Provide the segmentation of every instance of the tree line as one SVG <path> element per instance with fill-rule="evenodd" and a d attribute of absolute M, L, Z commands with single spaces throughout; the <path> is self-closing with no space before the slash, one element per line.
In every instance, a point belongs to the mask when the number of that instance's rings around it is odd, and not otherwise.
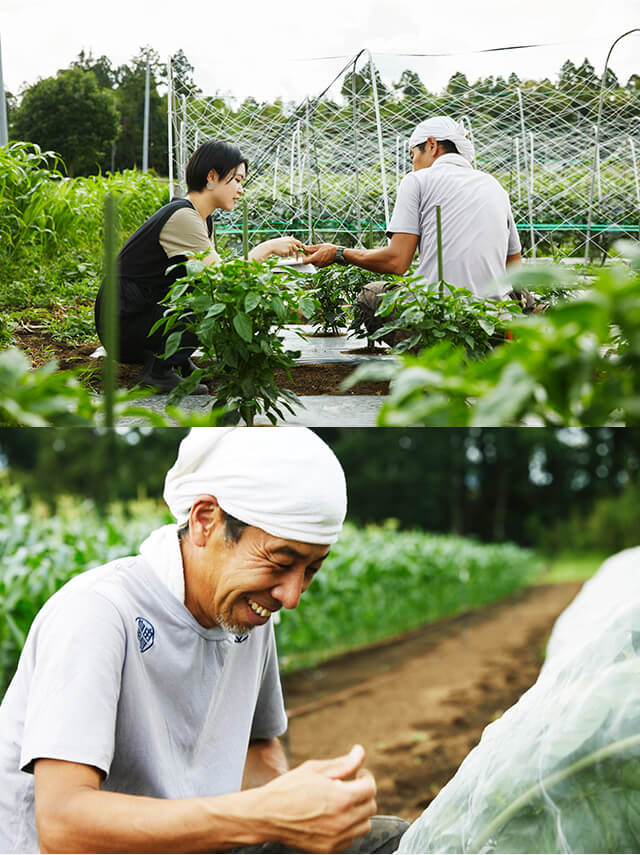
<path fill-rule="evenodd" d="M 494 542 L 509 540 L 525 545 L 572 546 L 568 539 L 585 541 L 579 530 L 600 501 L 624 502 L 608 509 L 606 527 L 621 530 L 609 539 L 613 548 L 624 546 L 637 536 L 639 511 L 640 429 L 550 429 L 472 428 L 364 429 L 325 428 L 315 431 L 329 442 L 346 470 L 350 518 L 361 525 L 395 518 L 401 527 L 467 535 Z M 0 431 L 0 464 L 8 465 L 11 479 L 21 481 L 27 494 L 54 503 L 59 494 L 70 493 L 86 496 L 107 507 L 110 501 L 131 499 L 140 496 L 161 497 L 165 473 L 172 464 L 186 429 L 154 430 L 140 428 L 121 433 L 94 429 L 72 431 L 19 428 Z"/>
<path fill-rule="evenodd" d="M 150 133 L 149 166 L 163 176 L 167 171 L 167 98 L 161 91 L 167 82 L 167 67 L 149 46 L 141 48 L 129 63 L 116 67 L 107 56 L 94 57 L 82 51 L 69 67 L 26 87 L 17 97 L 7 92 L 10 139 L 35 142 L 43 149 L 60 153 L 70 175 L 85 175 L 140 167 L 142 160 L 143 112 L 147 59 L 150 67 Z M 455 72 L 441 92 L 430 92 L 415 71 L 406 68 L 396 82 L 384 83 L 377 69 L 373 69 L 383 121 L 397 122 L 409 112 L 417 117 L 451 110 L 453 104 L 457 115 L 462 104 L 472 123 L 489 122 L 505 110 L 500 95 L 520 87 L 531 111 L 542 105 L 547 116 L 555 116 L 559 126 L 594 117 L 602 81 L 587 58 L 578 66 L 568 59 L 561 67 L 557 80 L 521 80 L 517 75 L 485 77 L 471 83 L 463 72 Z M 248 127 L 259 117 L 269 121 L 273 130 L 286 125 L 299 106 L 281 99 L 260 103 L 251 96 L 234 105 L 218 93 L 204 97 L 193 81 L 194 69 L 183 50 L 177 51 L 171 59 L 176 93 L 200 94 L 204 110 L 222 111 Z M 324 99 L 314 105 L 314 121 L 340 135 L 340 119 L 351 121 L 353 91 L 358 98 L 358 117 L 364 132 L 374 120 L 372 67 L 368 63 L 359 70 L 346 73 L 341 90 L 343 101 Z M 624 85 L 610 68 L 606 77 L 605 121 L 608 116 L 631 120 L 637 113 L 640 94 L 640 75 L 632 74 Z M 518 133 L 518 117 L 513 113 L 514 128 L 500 127 L 501 134 Z"/>
<path fill-rule="evenodd" d="M 83 50 L 68 67 L 27 87 L 17 96 L 7 93 L 9 139 L 34 142 L 45 151 L 54 151 L 61 155 L 70 176 L 87 175 L 141 167 L 142 161 L 145 84 L 147 61 L 150 69 L 149 126 L 149 166 L 161 175 L 167 173 L 167 97 L 158 90 L 167 85 L 167 68 L 156 51 L 146 45 L 129 62 L 116 67 L 105 54 L 97 58 Z M 193 68 L 183 51 L 179 50 L 171 58 L 175 86 L 178 92 L 197 91 L 193 78 Z"/>

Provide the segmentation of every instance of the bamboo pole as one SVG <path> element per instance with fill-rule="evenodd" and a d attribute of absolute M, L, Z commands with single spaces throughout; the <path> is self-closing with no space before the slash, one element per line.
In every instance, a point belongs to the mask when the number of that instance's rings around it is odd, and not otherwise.
<path fill-rule="evenodd" d="M 116 202 L 112 194 L 107 194 L 104 203 L 104 241 L 105 299 L 105 344 L 106 354 L 103 375 L 105 427 L 114 427 L 114 411 L 116 380 L 116 368 L 119 340 L 119 300 L 117 254 Z"/>

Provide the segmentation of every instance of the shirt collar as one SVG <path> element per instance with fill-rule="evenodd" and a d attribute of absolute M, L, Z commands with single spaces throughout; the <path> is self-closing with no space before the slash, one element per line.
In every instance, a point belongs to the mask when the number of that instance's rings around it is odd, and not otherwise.
<path fill-rule="evenodd" d="M 473 168 L 471 163 L 461 155 L 456 153 L 446 153 L 438 157 L 431 166 L 430 168 L 433 168 L 439 165 L 444 165 L 449 164 L 469 168 Z"/>

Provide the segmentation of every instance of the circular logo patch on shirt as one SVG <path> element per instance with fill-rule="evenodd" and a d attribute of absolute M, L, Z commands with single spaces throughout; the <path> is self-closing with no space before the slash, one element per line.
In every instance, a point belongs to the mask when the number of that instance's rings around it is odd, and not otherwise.
<path fill-rule="evenodd" d="M 150 621 L 143 617 L 136 617 L 137 631 L 137 635 L 140 651 L 144 652 L 150 648 L 154 644 L 155 631 L 153 626 Z"/>

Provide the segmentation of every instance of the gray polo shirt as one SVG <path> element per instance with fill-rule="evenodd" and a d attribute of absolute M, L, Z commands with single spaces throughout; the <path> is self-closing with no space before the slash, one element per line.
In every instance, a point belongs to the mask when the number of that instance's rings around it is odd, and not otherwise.
<path fill-rule="evenodd" d="M 44 757 L 97 766 L 105 775 L 102 789 L 162 798 L 216 795 L 240 790 L 249 740 L 280 736 L 287 728 L 271 622 L 247 635 L 235 637 L 218 628 L 204 629 L 180 601 L 169 592 L 141 556 L 118 560 L 75 577 L 47 602 L 32 625 L 14 678 L 0 707 L 0 852 L 38 852 L 33 800 L 33 760 Z"/>
<path fill-rule="evenodd" d="M 419 265 L 415 273 L 430 283 L 438 281 L 436 225 L 436 204 L 441 206 L 443 261 L 443 279 L 453 285 L 467 288 L 480 297 L 503 296 L 510 289 L 505 285 L 498 287 L 494 283 L 505 271 L 506 257 L 520 252 L 521 246 L 507 193 L 493 176 L 475 169 L 459 154 L 443 154 L 429 167 L 407 174 L 400 183 L 393 213 L 387 233 L 403 233 L 419 235 Z"/>

